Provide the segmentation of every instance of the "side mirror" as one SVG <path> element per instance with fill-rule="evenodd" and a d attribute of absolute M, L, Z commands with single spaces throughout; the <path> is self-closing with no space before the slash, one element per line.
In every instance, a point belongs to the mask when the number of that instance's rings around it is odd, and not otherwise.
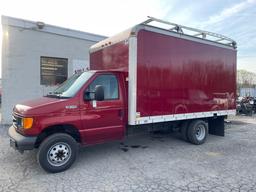
<path fill-rule="evenodd" d="M 95 90 L 95 99 L 96 101 L 100 101 L 104 100 L 104 89 L 102 85 L 96 85 Z"/>

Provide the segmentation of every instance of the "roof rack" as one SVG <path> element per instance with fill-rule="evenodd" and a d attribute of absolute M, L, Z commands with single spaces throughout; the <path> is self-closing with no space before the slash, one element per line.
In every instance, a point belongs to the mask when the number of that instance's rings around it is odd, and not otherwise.
<path fill-rule="evenodd" d="M 230 46 L 236 49 L 237 47 L 237 46 L 236 42 L 232 39 L 222 35 L 215 33 L 202 30 L 189 27 L 166 21 L 152 17 L 148 16 L 148 19 L 140 24 L 153 26 L 155 25 L 152 25 L 152 22 L 157 22 L 161 24 L 165 24 L 169 27 L 167 28 L 163 28 L 163 29 L 178 33 L 196 37 L 208 40 L 226 45 Z M 170 27 L 171 25 L 171 29 Z"/>

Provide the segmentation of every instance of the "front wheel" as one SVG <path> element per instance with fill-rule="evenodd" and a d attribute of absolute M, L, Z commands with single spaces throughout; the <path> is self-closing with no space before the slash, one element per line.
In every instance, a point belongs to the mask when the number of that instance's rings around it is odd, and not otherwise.
<path fill-rule="evenodd" d="M 208 135 L 208 125 L 205 121 L 201 120 L 193 120 L 188 127 L 187 135 L 190 142 L 194 144 L 199 145 L 204 143 Z"/>
<path fill-rule="evenodd" d="M 69 168 L 74 162 L 76 158 L 78 149 L 78 145 L 75 139 L 69 135 L 64 133 L 56 133 L 46 138 L 41 144 L 37 155 L 37 159 L 39 163 L 39 164 L 45 171 L 53 173 L 61 172 Z"/>

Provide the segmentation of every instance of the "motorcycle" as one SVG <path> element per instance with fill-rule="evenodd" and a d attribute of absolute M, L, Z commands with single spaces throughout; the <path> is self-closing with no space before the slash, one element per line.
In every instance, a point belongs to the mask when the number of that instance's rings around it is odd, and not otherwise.
<path fill-rule="evenodd" d="M 244 97 L 246 98 L 239 99 L 238 98 L 236 107 L 237 111 L 237 114 L 243 114 L 247 115 L 252 116 L 254 110 L 255 113 L 256 105 L 255 100 L 253 98 L 249 97 Z"/>

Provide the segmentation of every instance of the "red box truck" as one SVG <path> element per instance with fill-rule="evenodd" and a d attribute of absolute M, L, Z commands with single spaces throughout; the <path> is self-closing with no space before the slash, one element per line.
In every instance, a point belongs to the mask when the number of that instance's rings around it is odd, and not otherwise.
<path fill-rule="evenodd" d="M 9 129 L 10 145 L 20 151 L 29 150 L 39 148 L 37 158 L 41 167 L 48 172 L 58 172 L 68 169 L 76 159 L 78 145 L 90 145 L 115 140 L 122 140 L 128 135 L 143 129 L 151 130 L 160 128 L 163 126 L 173 128 L 180 131 L 182 138 L 196 145 L 205 143 L 208 133 L 216 135 L 224 136 L 224 117 L 230 114 L 235 114 L 236 82 L 236 44 L 233 40 L 221 35 L 175 24 L 150 17 L 148 20 L 129 29 L 124 32 L 93 45 L 90 50 L 90 64 L 91 70 L 74 75 L 54 91 L 41 98 L 17 104 L 13 110 L 13 124 Z"/>

